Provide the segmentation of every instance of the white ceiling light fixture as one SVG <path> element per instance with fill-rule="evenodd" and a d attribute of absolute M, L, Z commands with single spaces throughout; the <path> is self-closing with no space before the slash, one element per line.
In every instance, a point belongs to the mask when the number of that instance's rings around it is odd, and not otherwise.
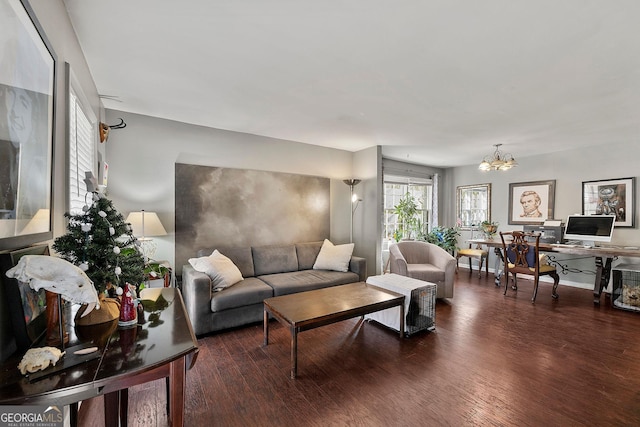
<path fill-rule="evenodd" d="M 483 171 L 487 171 L 498 170 L 505 171 L 510 169 L 518 165 L 517 161 L 514 158 L 510 153 L 505 153 L 501 152 L 499 148 L 502 144 L 493 144 L 496 148 L 494 154 L 485 156 L 481 163 L 479 165 L 479 169 Z"/>

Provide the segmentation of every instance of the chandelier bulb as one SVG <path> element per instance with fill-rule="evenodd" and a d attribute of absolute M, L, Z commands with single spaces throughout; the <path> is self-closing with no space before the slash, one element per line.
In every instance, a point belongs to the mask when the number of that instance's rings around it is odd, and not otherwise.
<path fill-rule="evenodd" d="M 479 165 L 478 168 L 483 171 L 498 170 L 506 171 L 513 167 L 517 166 L 517 163 L 512 155 L 508 153 L 502 153 L 499 147 L 503 144 L 494 144 L 495 150 L 492 156 L 490 155 L 486 156 Z"/>

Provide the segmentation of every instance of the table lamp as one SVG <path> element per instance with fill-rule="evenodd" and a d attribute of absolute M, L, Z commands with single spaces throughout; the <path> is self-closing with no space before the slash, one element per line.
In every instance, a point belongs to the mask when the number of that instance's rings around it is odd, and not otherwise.
<path fill-rule="evenodd" d="M 132 212 L 126 217 L 126 222 L 131 224 L 133 234 L 140 240 L 145 258 L 153 258 L 156 250 L 156 246 L 150 236 L 160 236 L 167 235 L 166 231 L 159 219 L 158 215 L 154 212 L 149 212 L 142 210 L 138 212 Z"/>

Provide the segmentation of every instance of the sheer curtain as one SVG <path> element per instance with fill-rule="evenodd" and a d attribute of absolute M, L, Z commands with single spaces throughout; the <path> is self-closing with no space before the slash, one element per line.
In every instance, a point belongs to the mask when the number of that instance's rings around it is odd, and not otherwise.
<path fill-rule="evenodd" d="M 432 178 L 432 205 L 431 209 L 432 213 L 431 228 L 438 226 L 439 222 L 438 217 L 439 219 L 438 212 L 438 200 L 439 176 L 436 172 Z"/>

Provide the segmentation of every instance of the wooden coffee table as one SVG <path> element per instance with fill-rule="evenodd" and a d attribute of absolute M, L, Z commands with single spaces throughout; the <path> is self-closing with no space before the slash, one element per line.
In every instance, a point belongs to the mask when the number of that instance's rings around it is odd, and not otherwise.
<path fill-rule="evenodd" d="M 297 336 L 299 332 L 311 329 L 396 306 L 400 306 L 400 337 L 404 337 L 404 296 L 400 294 L 360 282 L 269 298 L 264 301 L 264 346 L 268 346 L 269 328 L 269 314 L 273 315 L 278 321 L 289 328 L 291 333 L 291 379 L 295 378 L 297 374 Z"/>

